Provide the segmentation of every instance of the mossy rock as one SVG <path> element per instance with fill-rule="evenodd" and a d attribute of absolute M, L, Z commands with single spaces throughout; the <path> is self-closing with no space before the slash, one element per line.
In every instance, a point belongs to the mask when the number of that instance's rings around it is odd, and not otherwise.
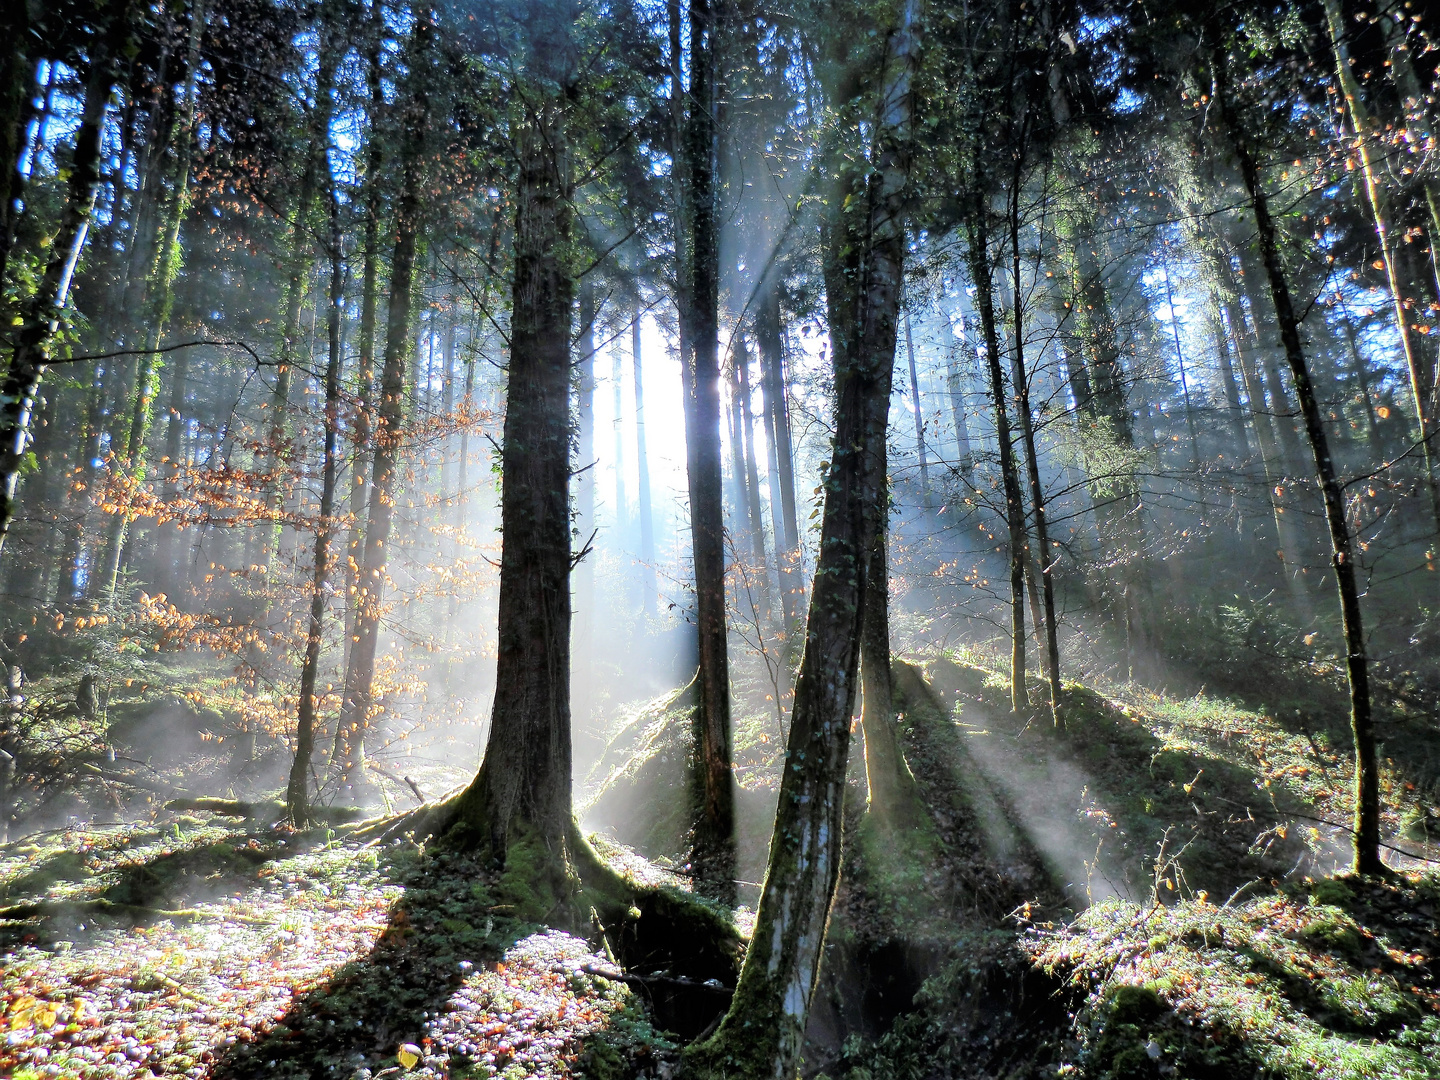
<path fill-rule="evenodd" d="M 1101 1009 L 1106 1012 L 1111 1023 L 1139 1025 L 1153 1021 L 1168 1011 L 1168 1006 L 1154 989 L 1146 985 L 1122 984 L 1113 988 L 1106 996 Z"/>

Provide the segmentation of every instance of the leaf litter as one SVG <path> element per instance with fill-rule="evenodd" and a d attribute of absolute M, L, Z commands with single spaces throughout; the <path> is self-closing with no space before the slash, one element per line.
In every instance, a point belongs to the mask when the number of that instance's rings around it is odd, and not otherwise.
<path fill-rule="evenodd" d="M 251 1076 L 344 1078 L 565 1077 L 587 1074 L 596 1060 L 623 1066 L 627 1075 L 666 1075 L 677 1047 L 649 1024 L 638 997 L 625 983 L 595 973 L 616 968 L 614 962 L 578 936 L 507 919 L 488 893 L 493 878 L 469 856 L 425 851 L 410 843 L 375 850 L 284 828 L 246 831 L 223 824 L 183 819 L 94 831 L 80 829 L 0 850 L 0 895 L 9 917 L 0 927 L 0 1074 L 22 1080 L 55 1077 L 97 1080 L 182 1076 L 203 1080 Z M 42 914 L 25 920 L 22 905 L 46 904 Z"/>

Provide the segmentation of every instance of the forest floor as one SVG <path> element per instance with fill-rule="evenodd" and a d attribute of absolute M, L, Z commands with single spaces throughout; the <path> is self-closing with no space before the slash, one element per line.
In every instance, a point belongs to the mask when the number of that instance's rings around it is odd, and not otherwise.
<path fill-rule="evenodd" d="M 1069 686 L 1061 727 L 1041 707 L 1024 719 L 1010 715 L 1001 678 L 964 657 L 926 655 L 896 666 L 900 732 L 922 812 L 896 830 L 867 815 L 858 752 L 848 816 L 847 855 L 812 1022 L 806 1073 L 846 1080 L 959 1077 L 1440 1077 L 1440 878 L 1420 870 L 1437 852 L 1407 826 L 1434 817 L 1414 779 L 1387 762 L 1385 796 L 1393 880 L 1334 877 L 1345 860 L 1349 761 L 1334 732 L 1229 700 Z M 157 808 L 139 822 L 38 833 L 0 849 L 0 1075 L 20 1077 L 414 1077 L 653 1077 L 673 1075 L 682 1038 L 661 1028 L 641 980 L 618 964 L 605 941 L 514 918 L 501 882 L 471 858 L 406 842 L 365 848 L 344 830 L 306 830 Z M 655 862 L 602 839 L 603 853 L 639 882 L 684 888 L 663 866 L 680 860 L 673 833 L 674 709 L 656 702 L 634 724 L 594 807 L 627 815 L 613 830 Z M 736 723 L 743 761 L 742 827 L 763 827 L 781 745 L 770 720 Z"/>
<path fill-rule="evenodd" d="M 621 980 L 614 961 L 577 936 L 510 918 L 493 897 L 494 877 L 465 856 L 426 851 L 409 842 L 374 849 L 280 827 L 244 829 L 219 821 L 162 813 L 154 823 L 47 834 L 5 849 L 0 874 L 8 927 L 2 934 L 5 1043 L 0 1048 L 0 1075 L 29 1078 L 194 1077 L 490 1077 L 631 1076 L 649 1072 L 677 1046 L 650 1025 L 637 994 Z"/>

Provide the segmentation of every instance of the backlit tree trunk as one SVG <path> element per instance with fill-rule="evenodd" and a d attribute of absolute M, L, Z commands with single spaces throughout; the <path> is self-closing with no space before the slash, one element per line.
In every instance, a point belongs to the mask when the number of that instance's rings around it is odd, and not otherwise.
<path fill-rule="evenodd" d="M 357 586 L 357 604 L 336 741 L 341 790 L 353 795 L 364 786 L 364 737 L 375 711 L 373 685 L 377 645 L 386 584 L 386 568 L 395 501 L 396 468 L 404 421 L 405 361 L 411 350 L 412 294 L 417 235 L 420 223 L 423 171 L 421 158 L 429 107 L 422 75 L 415 74 L 404 105 L 406 138 L 402 153 L 401 189 L 395 214 L 387 324 L 380 382 L 366 529 Z M 427 14 L 417 18 L 409 45 L 412 67 L 419 68 L 428 57 L 432 27 Z"/>
<path fill-rule="evenodd" d="M 695 885 L 700 892 L 725 902 L 733 901 L 735 870 L 733 789 L 730 722 L 730 696 L 726 620 L 718 349 L 718 227 L 715 186 L 717 153 L 715 116 L 716 18 L 709 0 L 694 0 L 690 7 L 691 77 L 688 120 L 685 133 L 686 210 L 688 214 L 688 272 L 682 275 L 682 315 L 690 345 L 691 363 L 685 402 L 687 465 L 696 596 L 699 667 L 694 733 L 694 779 L 697 801 L 691 858 Z"/>
<path fill-rule="evenodd" d="M 831 208 L 831 253 L 860 243 L 864 252 L 840 304 L 829 296 L 835 379 L 836 424 L 831 463 L 824 480 L 825 496 L 818 560 L 766 878 L 752 940 L 730 1008 L 714 1036 L 691 1048 L 686 1064 L 696 1076 L 792 1079 L 796 1073 L 818 974 L 829 912 L 839 874 L 844 787 L 865 604 L 866 581 L 877 506 L 883 497 L 884 475 L 877 451 L 885 439 L 903 272 L 905 203 L 911 155 L 911 80 L 916 59 L 919 0 L 906 0 L 899 26 L 888 36 L 871 176 L 859 205 L 849 212 L 838 198 Z M 836 193 L 847 197 L 854 187 L 837 179 Z M 848 325 L 836 325 L 836 315 L 848 316 Z"/>
<path fill-rule="evenodd" d="M 334 525 L 339 452 L 339 416 L 342 363 L 341 317 L 344 300 L 345 269 L 339 215 L 333 175 L 327 167 L 330 279 L 327 312 L 328 353 L 324 384 L 324 434 L 321 496 L 314 545 L 310 604 L 300 682 L 295 753 L 288 781 L 286 798 L 288 817 L 297 825 L 306 825 L 309 817 L 309 784 L 317 711 L 317 685 L 323 635 L 323 620 L 331 565 L 330 548 Z"/>
<path fill-rule="evenodd" d="M 1021 488 L 1011 439 L 1005 382 L 1000 356 L 1001 349 L 994 307 L 992 273 L 983 207 L 976 207 L 968 224 L 969 268 L 976 288 L 976 299 L 986 353 L 986 364 L 995 422 L 1009 543 L 1009 574 L 1011 591 L 1012 641 L 1011 670 L 1011 709 L 1019 713 L 1029 705 L 1024 677 L 1026 668 L 1024 569 L 1028 541 Z"/>

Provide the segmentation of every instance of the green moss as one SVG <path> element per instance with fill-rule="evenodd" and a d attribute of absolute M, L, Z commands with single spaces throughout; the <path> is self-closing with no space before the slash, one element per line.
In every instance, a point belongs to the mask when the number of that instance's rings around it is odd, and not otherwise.
<path fill-rule="evenodd" d="M 534 831 L 522 825 L 512 828 L 505 856 L 504 867 L 494 889 L 497 905 L 508 916 L 522 922 L 543 923 L 553 916 L 563 901 L 575 892 L 578 884 L 570 875 L 561 857 Z"/>
<path fill-rule="evenodd" d="M 1137 1025 L 1144 1024 L 1158 1018 L 1169 1009 L 1153 987 L 1146 985 L 1120 984 L 1111 988 L 1103 1000 L 1102 1009 L 1113 1023 Z"/>
<path fill-rule="evenodd" d="M 1364 947 L 1364 939 L 1358 927 L 1341 912 L 1333 911 L 1322 915 L 1302 928 L 1298 936 L 1301 941 L 1318 948 L 1339 953 L 1352 960 L 1360 960 Z"/>
<path fill-rule="evenodd" d="M 1309 890 L 1310 895 L 1314 904 L 1341 907 L 1352 904 L 1356 898 L 1352 888 L 1343 880 L 1335 878 L 1320 878 L 1311 883 Z"/>

